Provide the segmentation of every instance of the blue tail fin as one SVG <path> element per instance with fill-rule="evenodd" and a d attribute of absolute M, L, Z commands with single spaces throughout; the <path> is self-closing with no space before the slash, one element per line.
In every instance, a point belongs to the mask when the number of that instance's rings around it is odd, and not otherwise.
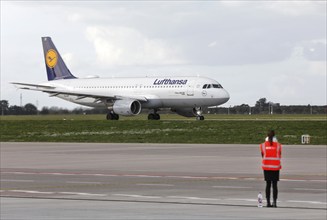
<path fill-rule="evenodd" d="M 65 79 L 71 79 L 76 78 L 75 76 L 71 74 L 71 73 L 64 62 L 58 51 L 52 41 L 50 37 L 42 37 L 42 41 L 44 53 L 45 62 L 46 66 L 48 81 L 54 80 Z"/>

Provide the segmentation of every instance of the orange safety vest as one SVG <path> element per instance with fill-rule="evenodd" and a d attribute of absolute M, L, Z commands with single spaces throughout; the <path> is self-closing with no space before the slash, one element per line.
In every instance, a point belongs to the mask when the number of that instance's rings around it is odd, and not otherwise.
<path fill-rule="evenodd" d="M 281 144 L 277 142 L 273 142 L 271 147 L 269 140 L 261 144 L 260 145 L 260 149 L 263 156 L 262 161 L 262 169 L 265 170 L 280 170 L 281 168 L 281 154 L 282 148 Z"/>

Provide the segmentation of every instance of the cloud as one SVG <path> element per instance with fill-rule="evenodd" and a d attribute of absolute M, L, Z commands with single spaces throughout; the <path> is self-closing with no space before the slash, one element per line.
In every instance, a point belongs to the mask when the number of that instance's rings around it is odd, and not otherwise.
<path fill-rule="evenodd" d="M 322 40 L 314 40 L 308 41 L 303 43 L 304 49 L 304 57 L 309 60 L 312 61 L 325 61 L 326 59 L 326 53 L 327 49 L 326 44 L 326 38 L 325 40 L 321 39 Z"/>
<path fill-rule="evenodd" d="M 167 65 L 184 64 L 187 62 L 180 57 L 179 47 L 171 47 L 168 43 L 161 39 L 147 37 L 139 31 L 130 27 L 114 26 L 109 27 L 99 26 L 93 26 L 86 29 L 88 39 L 92 42 L 95 48 L 98 60 L 101 64 L 110 66 L 117 65 Z"/>
<path fill-rule="evenodd" d="M 68 14 L 67 16 L 67 20 L 71 22 L 78 22 L 82 20 L 82 15 L 78 13 L 71 13 L 73 14 Z"/>
<path fill-rule="evenodd" d="M 324 1 L 271 1 L 271 2 L 260 5 L 258 6 L 281 14 L 283 14 L 289 16 L 298 16 L 314 14 L 325 14 L 326 10 L 326 2 Z"/>
<path fill-rule="evenodd" d="M 75 56 L 71 53 L 64 53 L 62 56 L 62 57 L 68 68 L 79 66 L 78 65 L 79 62 L 76 60 Z"/>
<path fill-rule="evenodd" d="M 19 103 L 19 96 L 15 88 L 7 82 L 38 82 L 46 80 L 46 73 L 40 36 L 51 36 L 71 71 L 75 76 L 98 75 L 104 77 L 119 76 L 130 77 L 150 75 L 163 76 L 176 74 L 185 76 L 196 75 L 206 76 L 218 80 L 231 93 L 231 100 L 226 105 L 247 103 L 252 104 L 261 97 L 266 97 L 270 101 L 279 102 L 283 104 L 326 104 L 326 1 L 183 1 L 137 1 L 132 3 L 128 1 L 49 1 L 35 2 L 3 1 L 1 7 L 1 97 L 10 100 L 11 105 Z M 24 100 L 34 103 L 37 98 L 41 105 L 74 106 L 57 98 L 48 98 L 46 94 L 27 91 L 24 91 Z M 267 89 L 262 89 L 263 84 Z"/>
<path fill-rule="evenodd" d="M 215 47 L 217 45 L 217 41 L 213 41 L 215 42 L 211 42 L 208 46 L 209 47 Z"/>
<path fill-rule="evenodd" d="M 326 62 L 324 61 L 311 61 L 310 63 L 309 61 L 309 66 L 308 71 L 311 76 L 312 74 L 312 77 L 319 77 L 319 75 L 322 79 L 325 78 L 324 83 L 325 81 L 325 87 L 327 83 L 326 79 L 327 75 L 327 71 Z"/>
<path fill-rule="evenodd" d="M 299 42 L 321 37 L 325 14 L 321 13 L 324 3 L 290 1 L 284 2 L 218 1 L 220 2 L 190 3 L 183 2 L 177 3 L 152 3 L 143 2 L 135 5 L 100 3 L 88 8 L 84 7 L 68 16 L 68 20 L 82 23 L 88 26 L 87 34 L 94 45 L 95 38 L 111 49 L 109 52 L 104 51 L 100 45 L 96 46 L 99 60 L 106 65 L 159 65 L 192 63 L 194 65 L 242 65 L 256 63 L 257 64 L 282 61 L 290 57 L 294 47 Z M 310 53 L 306 51 L 308 59 L 318 59 L 321 55 L 322 48 Z M 120 39 L 110 37 L 112 31 L 120 32 Z M 100 40 L 99 35 L 108 35 Z M 126 35 L 135 36 L 129 40 Z M 130 46 L 134 41 L 138 46 Z"/>

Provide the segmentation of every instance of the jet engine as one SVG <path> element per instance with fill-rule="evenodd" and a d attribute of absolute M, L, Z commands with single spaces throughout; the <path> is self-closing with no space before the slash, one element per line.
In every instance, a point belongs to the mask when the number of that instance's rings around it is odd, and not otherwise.
<path fill-rule="evenodd" d="M 141 103 L 137 100 L 127 99 L 125 100 L 116 100 L 113 105 L 112 108 L 112 109 L 116 114 L 121 115 L 130 116 L 134 115 L 138 115 L 141 111 Z"/>

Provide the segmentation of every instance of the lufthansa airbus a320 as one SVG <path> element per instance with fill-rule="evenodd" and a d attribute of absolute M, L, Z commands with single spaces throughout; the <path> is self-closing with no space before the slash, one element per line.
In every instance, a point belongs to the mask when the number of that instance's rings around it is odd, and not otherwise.
<path fill-rule="evenodd" d="M 58 97 L 71 102 L 82 105 L 91 107 L 104 108 L 108 109 L 107 120 L 118 120 L 120 115 L 131 116 L 140 114 L 142 109 L 149 109 L 148 120 L 160 120 L 159 110 L 168 108 L 173 112 L 186 117 L 196 117 L 197 120 L 204 120 L 202 113 L 202 107 L 217 106 L 227 102 L 230 98 L 229 94 L 216 80 L 204 77 L 181 76 L 167 77 L 143 77 L 135 78 L 131 77 L 109 78 L 90 77 L 86 78 L 78 78 L 73 75 L 67 67 L 52 41 L 50 37 L 42 37 L 42 41 L 48 81 L 40 84 L 13 82 L 18 88 L 32 90 L 41 91 L 50 94 L 51 97 Z"/>

